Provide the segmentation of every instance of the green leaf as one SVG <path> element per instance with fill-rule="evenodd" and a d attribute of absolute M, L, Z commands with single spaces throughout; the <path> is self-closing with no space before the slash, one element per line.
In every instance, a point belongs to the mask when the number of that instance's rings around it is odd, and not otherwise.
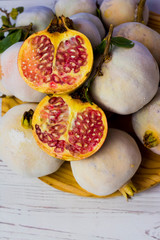
<path fill-rule="evenodd" d="M 104 38 L 101 43 L 96 47 L 95 52 L 95 53 L 99 54 L 103 54 L 106 46 L 107 42 Z"/>
<path fill-rule="evenodd" d="M 112 37 L 111 40 L 111 44 L 112 44 L 119 47 L 130 48 L 134 47 L 134 42 L 132 42 L 132 41 L 122 37 Z"/>
<path fill-rule="evenodd" d="M 10 27 L 10 23 L 8 18 L 5 16 L 1 16 L 2 24 L 7 27 Z"/>
<path fill-rule="evenodd" d="M 1 41 L 4 37 L 4 33 L 2 32 L 0 32 L 0 39 Z"/>
<path fill-rule="evenodd" d="M 18 7 L 16 8 L 19 13 L 22 13 L 24 11 L 24 7 Z"/>
<path fill-rule="evenodd" d="M 22 31 L 23 30 L 16 30 L 16 31 L 9 35 L 7 35 L 7 37 L 1 40 L 0 43 L 0 53 L 2 53 L 8 48 L 12 45 L 17 42 L 21 39 Z"/>
<path fill-rule="evenodd" d="M 18 10 L 16 8 L 12 8 L 12 11 L 10 13 L 11 18 L 14 20 L 16 20 L 18 14 Z"/>

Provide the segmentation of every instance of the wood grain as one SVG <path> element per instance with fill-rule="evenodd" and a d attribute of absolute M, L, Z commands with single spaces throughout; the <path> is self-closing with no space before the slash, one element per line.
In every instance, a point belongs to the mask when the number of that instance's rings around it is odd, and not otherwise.
<path fill-rule="evenodd" d="M 149 21 L 148 26 L 156 31 L 160 33 L 160 15 L 155 13 L 151 11 L 150 10 Z"/>

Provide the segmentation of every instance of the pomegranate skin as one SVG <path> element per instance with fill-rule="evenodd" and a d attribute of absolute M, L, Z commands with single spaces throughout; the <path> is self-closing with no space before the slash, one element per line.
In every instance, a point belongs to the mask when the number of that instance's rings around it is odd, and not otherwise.
<path fill-rule="evenodd" d="M 74 14 L 81 12 L 85 12 L 90 13 L 94 15 L 96 15 L 96 5 L 95 1 L 91 0 L 58 0 L 58 1 L 55 5 L 55 12 L 57 16 L 61 16 L 64 15 L 65 17 L 69 17 L 73 15 Z"/>
<path fill-rule="evenodd" d="M 137 8 L 139 1 L 140 0 L 103 0 L 103 1 L 100 7 L 102 18 L 104 23 L 108 28 L 110 24 L 113 24 L 115 26 L 126 22 L 130 22 L 135 21 L 136 14 L 137 12 Z M 148 7 L 149 6 L 145 5 L 144 14 L 144 20 L 145 24 L 147 24 L 149 16 L 149 12 Z"/>
<path fill-rule="evenodd" d="M 159 155 L 160 155 L 160 120 L 159 122 L 160 116 L 160 88 L 158 88 L 158 90 L 154 98 L 145 106 L 137 112 L 132 115 L 132 125 L 135 133 L 144 146 L 151 150 L 153 152 Z M 148 134 L 148 139 L 147 137 Z"/>
<path fill-rule="evenodd" d="M 96 77 L 91 86 L 91 93 L 94 100 L 103 109 L 111 111 L 116 113 L 123 114 L 129 114 L 133 113 L 137 111 L 145 105 L 153 98 L 157 91 L 159 82 L 159 69 L 157 63 L 147 48 L 142 44 L 133 40 L 134 44 L 135 43 L 134 47 L 129 49 L 125 48 L 113 47 L 111 54 L 111 58 L 109 62 L 104 62 L 101 70 L 103 75 Z"/>
<path fill-rule="evenodd" d="M 95 25 L 90 21 L 86 19 L 78 18 L 77 18 L 73 20 L 73 25 L 74 29 L 82 33 L 89 39 L 91 43 L 93 48 L 97 47 L 101 42 L 101 37 L 99 32 Z M 72 20 L 72 17 L 71 18 Z"/>
<path fill-rule="evenodd" d="M 33 25 L 33 27 L 32 28 L 34 32 L 37 32 L 43 30 L 48 26 L 50 22 L 54 17 L 55 15 L 51 9 L 47 7 L 41 6 L 33 6 L 35 7 L 30 7 L 25 9 L 21 14 L 19 14 L 16 20 L 16 27 L 21 26 L 25 26 L 30 24 L 31 22 Z"/>
<path fill-rule="evenodd" d="M 105 196 L 111 194 L 119 189 L 130 180 L 137 170 L 141 162 L 141 154 L 137 145 L 134 139 L 130 135 L 123 131 L 116 129 L 110 128 L 108 134 L 107 138 L 103 145 L 101 149 L 93 155 L 87 159 L 76 161 L 71 161 L 71 166 L 72 172 L 77 182 L 82 188 L 95 195 L 100 196 Z"/>
<path fill-rule="evenodd" d="M 21 120 L 25 111 L 29 111 L 31 109 L 35 110 L 37 104 L 26 103 L 28 104 L 23 104 L 16 106 L 12 108 L 1 118 L 0 123 L 0 158 L 15 172 L 23 176 L 28 177 L 38 177 L 53 173 L 58 170 L 58 168 L 62 165 L 63 161 L 51 157 L 40 149 L 37 144 L 32 134 L 32 128 L 25 129 L 21 124 Z"/>
<path fill-rule="evenodd" d="M 78 13 L 73 15 L 69 18 L 74 21 L 75 20 L 78 18 L 78 19 L 80 18 L 88 20 L 92 22 L 97 28 L 100 34 L 102 40 L 105 36 L 106 32 L 102 22 L 101 21 L 98 17 L 93 15 L 94 14 L 86 13 Z"/>
<path fill-rule="evenodd" d="M 141 23 L 131 22 L 127 22 L 129 23 L 124 23 L 114 28 L 113 32 L 113 36 L 119 36 L 124 37 L 128 39 L 133 40 L 140 42 L 149 49 L 151 53 L 156 60 L 159 65 L 160 65 L 160 34 L 157 32 Z"/>

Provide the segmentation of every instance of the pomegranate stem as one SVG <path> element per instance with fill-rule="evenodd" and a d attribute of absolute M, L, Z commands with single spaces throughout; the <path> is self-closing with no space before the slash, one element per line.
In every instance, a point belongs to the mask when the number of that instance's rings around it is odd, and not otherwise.
<path fill-rule="evenodd" d="M 12 30 L 16 30 L 21 29 L 29 31 L 33 30 L 32 29 L 32 25 L 34 24 L 30 23 L 29 25 L 16 27 L 11 27 L 3 29 L 0 30 L 0 32 L 6 32 Z"/>
<path fill-rule="evenodd" d="M 62 15 L 61 17 L 57 17 L 55 16 L 52 20 L 48 28 L 47 29 L 48 32 L 51 33 L 59 32 L 60 33 L 66 32 L 68 28 L 73 29 L 73 24 L 72 20 L 67 17 L 65 17 Z"/>
<path fill-rule="evenodd" d="M 104 52 L 99 65 L 96 70 L 96 72 L 94 76 L 87 81 L 87 85 L 85 87 L 85 96 L 88 102 L 90 102 L 91 105 L 92 103 L 88 95 L 88 92 L 91 84 L 97 76 L 102 76 L 103 74 L 101 70 L 102 64 L 107 61 L 109 61 L 110 57 L 110 52 L 109 54 L 111 41 L 113 30 L 113 26 L 111 23 L 108 34 L 104 39 L 107 42 L 106 45 Z"/>
<path fill-rule="evenodd" d="M 91 78 L 91 79 L 88 83 L 87 85 L 89 89 L 90 85 L 98 75 L 103 75 L 103 73 L 101 71 L 102 64 L 106 61 L 108 61 L 110 58 L 110 53 L 109 53 L 111 41 L 113 30 L 113 26 L 111 23 L 109 30 L 108 35 L 103 39 L 107 41 L 106 46 L 104 52 L 99 65 L 97 68 L 97 70 L 93 78 Z"/>
<path fill-rule="evenodd" d="M 0 12 L 4 13 L 6 16 L 9 24 L 11 25 L 10 18 L 10 13 L 7 12 L 7 10 L 2 10 L 4 9 L 0 8 Z"/>
<path fill-rule="evenodd" d="M 143 23 L 143 12 L 146 1 L 147 0 L 140 0 L 140 2 L 139 2 L 137 11 L 136 22 Z"/>

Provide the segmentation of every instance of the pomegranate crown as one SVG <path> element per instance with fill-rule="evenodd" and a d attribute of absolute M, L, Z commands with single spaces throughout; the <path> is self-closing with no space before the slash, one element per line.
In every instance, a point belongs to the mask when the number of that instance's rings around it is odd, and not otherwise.
<path fill-rule="evenodd" d="M 69 29 L 67 28 L 72 29 L 73 29 L 73 24 L 72 20 L 67 17 L 64 17 L 63 15 L 58 17 L 56 15 L 51 21 L 47 29 L 48 32 L 51 33 L 59 32 L 60 33 L 66 32 Z"/>

